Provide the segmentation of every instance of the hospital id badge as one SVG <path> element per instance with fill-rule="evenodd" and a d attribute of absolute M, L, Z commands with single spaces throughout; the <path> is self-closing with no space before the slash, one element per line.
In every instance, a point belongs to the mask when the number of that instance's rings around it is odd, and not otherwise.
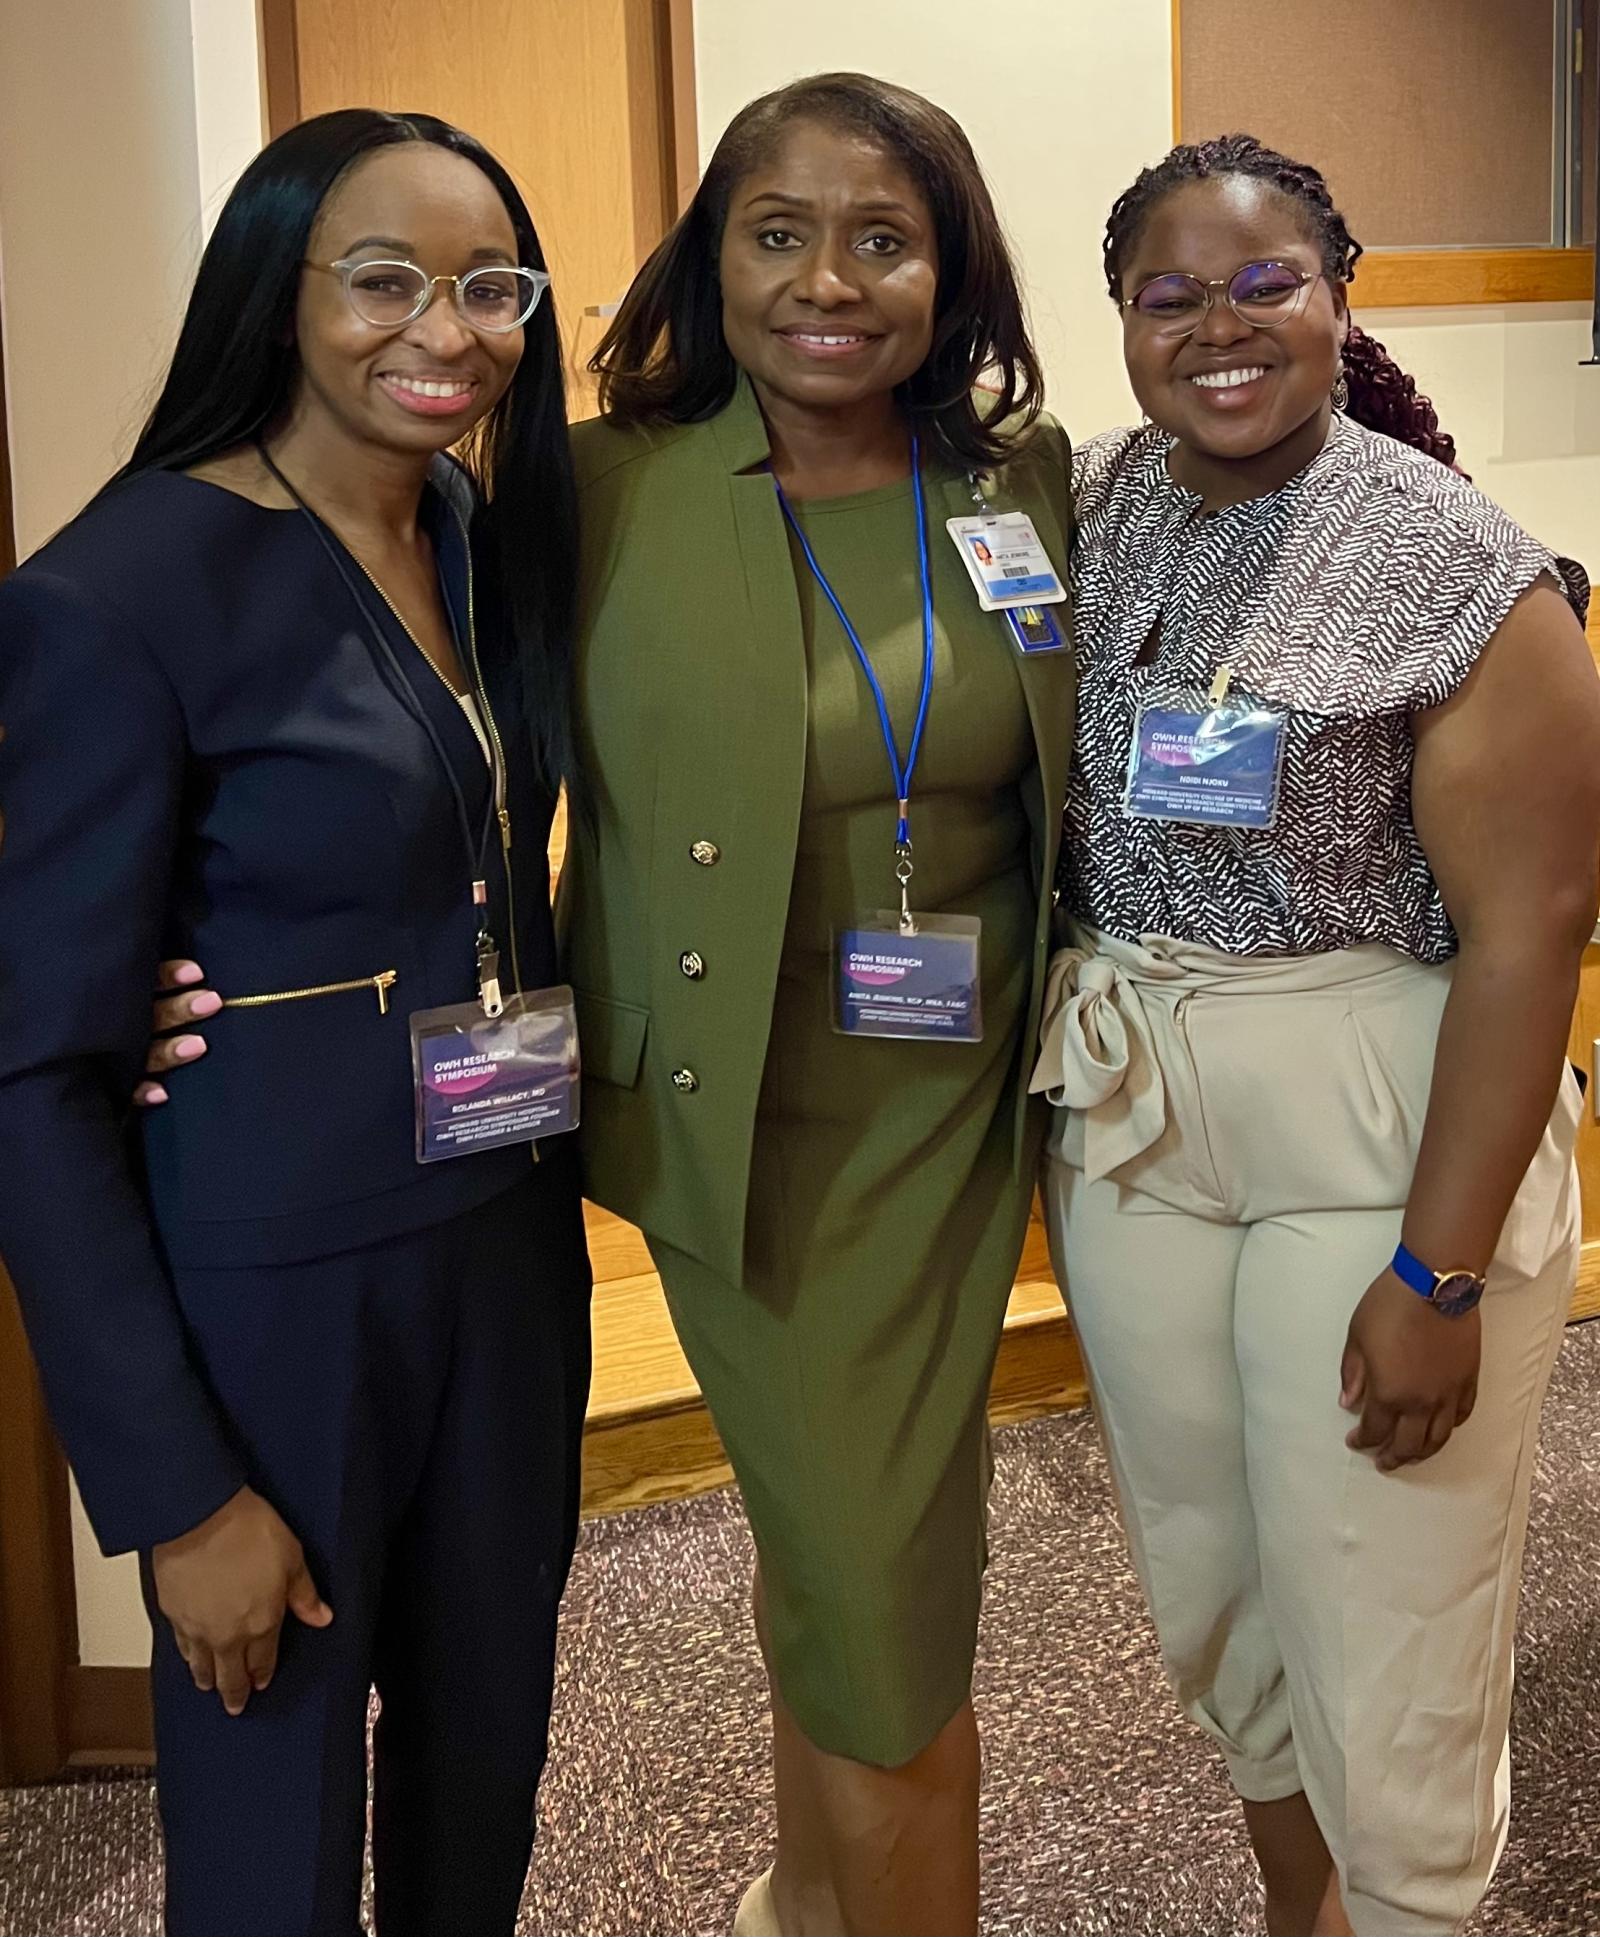
<path fill-rule="evenodd" d="M 510 996 L 500 1013 L 490 1018 L 479 1001 L 414 1013 L 410 1019 L 416 1106 L 417 1161 L 427 1163 L 561 1134 L 576 1128 L 579 1121 L 580 1057 L 573 994 L 566 986 Z"/>
<path fill-rule="evenodd" d="M 1199 709 L 1148 704 L 1137 714 L 1123 806 L 1129 818 L 1258 829 L 1271 828 L 1277 815 L 1284 749 L 1285 715 L 1238 699 Z"/>
<path fill-rule="evenodd" d="M 992 611 L 1021 607 L 1041 607 L 1065 601 L 1067 592 L 1027 513 L 1009 512 L 947 519 L 947 529 L 975 586 L 982 609 Z"/>
<path fill-rule="evenodd" d="M 976 917 L 916 917 L 912 931 L 906 932 L 899 913 L 879 912 L 836 934 L 835 1030 L 849 1036 L 975 1042 L 982 1041 L 980 958 L 981 923 Z"/>

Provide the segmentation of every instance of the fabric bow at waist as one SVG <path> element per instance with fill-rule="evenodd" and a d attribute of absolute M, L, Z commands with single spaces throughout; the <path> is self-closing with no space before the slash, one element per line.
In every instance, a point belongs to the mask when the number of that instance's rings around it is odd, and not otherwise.
<path fill-rule="evenodd" d="M 1108 955 L 1070 946 L 1057 952 L 1049 965 L 1041 1025 L 1041 1049 L 1029 1086 L 1031 1093 L 1044 1092 L 1052 1104 L 1082 1114 L 1082 1166 L 1087 1180 L 1095 1181 L 1148 1150 L 1162 1136 L 1167 1120 L 1166 1088 L 1154 1051 L 1150 1023 L 1136 982 Z"/>
<path fill-rule="evenodd" d="M 1191 942 L 1153 935 L 1131 942 L 1078 923 L 1073 944 L 1056 952 L 1049 966 L 1041 1022 L 1041 1048 L 1029 1087 L 1067 1112 L 1049 1146 L 1094 1182 L 1149 1151 L 1162 1137 L 1172 1116 L 1182 1117 L 1197 1108 L 1192 1069 L 1171 1023 L 1189 999 L 1331 996 L 1345 999 L 1359 985 L 1385 984 L 1397 991 L 1412 981 L 1433 982 L 1449 970 L 1424 966 L 1378 943 L 1308 956 L 1231 956 Z M 1169 1059 L 1164 1077 L 1157 1044 Z"/>

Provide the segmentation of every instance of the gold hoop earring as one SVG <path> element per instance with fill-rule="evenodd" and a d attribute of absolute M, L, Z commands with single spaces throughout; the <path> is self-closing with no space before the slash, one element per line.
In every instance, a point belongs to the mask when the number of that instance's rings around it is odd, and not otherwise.
<path fill-rule="evenodd" d="M 1348 409 L 1350 398 L 1349 382 L 1342 368 L 1332 389 L 1332 403 L 1335 411 L 1342 413 Z"/>

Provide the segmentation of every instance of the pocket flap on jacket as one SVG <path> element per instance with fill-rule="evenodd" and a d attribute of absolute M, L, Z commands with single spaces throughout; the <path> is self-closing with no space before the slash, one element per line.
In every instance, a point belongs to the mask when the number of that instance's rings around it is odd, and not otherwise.
<path fill-rule="evenodd" d="M 637 1085 L 649 1017 L 649 1010 L 574 989 L 583 1075 L 627 1089 Z"/>

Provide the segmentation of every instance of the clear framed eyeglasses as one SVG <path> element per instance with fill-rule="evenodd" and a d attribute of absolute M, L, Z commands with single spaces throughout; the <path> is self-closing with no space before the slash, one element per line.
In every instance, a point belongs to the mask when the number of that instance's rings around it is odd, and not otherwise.
<path fill-rule="evenodd" d="M 308 262 L 308 267 L 340 276 L 350 308 L 365 322 L 379 329 L 398 329 L 410 323 L 428 308 L 438 283 L 450 284 L 456 311 L 473 329 L 499 335 L 521 327 L 533 314 L 551 281 L 548 272 L 507 265 L 487 265 L 460 276 L 431 277 L 416 264 L 400 259 L 345 259 L 327 263 Z"/>
<path fill-rule="evenodd" d="M 1207 283 L 1187 274 L 1166 274 L 1153 278 L 1120 304 L 1123 312 L 1163 337 L 1185 337 L 1197 331 L 1210 311 L 1216 290 L 1224 291 L 1227 304 L 1242 321 L 1259 330 L 1281 327 L 1301 311 L 1309 289 L 1323 277 L 1294 265 L 1276 261 L 1247 262 L 1230 276 Z"/>

